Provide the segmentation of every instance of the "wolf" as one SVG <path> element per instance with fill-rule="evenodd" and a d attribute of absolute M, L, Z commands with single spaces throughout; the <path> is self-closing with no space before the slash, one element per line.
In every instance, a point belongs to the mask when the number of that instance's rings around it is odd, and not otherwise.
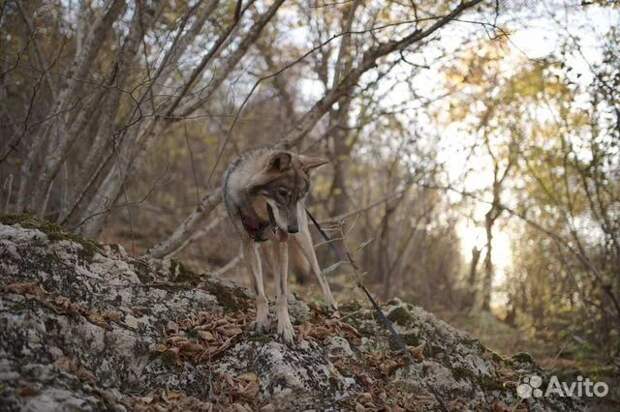
<path fill-rule="evenodd" d="M 270 328 L 268 303 L 263 284 L 263 273 L 260 250 L 264 249 L 273 269 L 276 286 L 276 305 L 277 333 L 286 343 L 293 344 L 294 332 L 289 316 L 287 279 L 289 266 L 289 256 L 300 266 L 308 268 L 317 278 L 326 301 L 333 311 L 337 314 L 337 306 L 329 286 L 320 269 L 308 225 L 304 202 L 310 188 L 310 171 L 329 162 L 323 158 L 307 156 L 273 148 L 258 148 L 244 153 L 230 164 L 224 175 L 222 192 L 226 210 L 241 238 L 244 260 L 250 277 L 252 288 L 256 295 L 256 319 L 255 326 L 258 332 L 267 332 Z"/>

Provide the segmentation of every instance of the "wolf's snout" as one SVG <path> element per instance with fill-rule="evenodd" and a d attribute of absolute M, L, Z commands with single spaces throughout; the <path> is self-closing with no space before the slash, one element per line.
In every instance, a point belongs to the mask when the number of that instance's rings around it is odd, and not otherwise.
<path fill-rule="evenodd" d="M 287 229 L 288 233 L 298 233 L 299 230 L 298 225 L 288 225 Z"/>

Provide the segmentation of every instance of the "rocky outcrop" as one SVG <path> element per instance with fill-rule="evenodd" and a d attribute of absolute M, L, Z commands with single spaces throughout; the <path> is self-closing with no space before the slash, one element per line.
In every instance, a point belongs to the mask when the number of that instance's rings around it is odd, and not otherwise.
<path fill-rule="evenodd" d="M 4 216 L 0 220 L 0 410 L 149 410 L 264 411 L 289 410 L 387 410 L 440 411 L 579 410 L 581 405 L 567 398 L 519 399 L 515 389 L 521 377 L 530 374 L 545 375 L 527 355 L 505 358 L 487 349 L 474 338 L 451 327 L 420 308 L 395 300 L 383 308 L 407 342 L 413 360 L 412 364 L 390 345 L 390 340 L 365 304 L 343 303 L 341 319 L 331 319 L 317 307 L 309 307 L 297 299 L 290 303 L 298 340 L 294 346 L 286 346 L 273 335 L 255 335 L 249 325 L 254 316 L 252 300 L 243 288 L 186 269 L 176 261 L 147 260 L 128 256 L 121 246 L 99 244 L 67 234 L 57 227 L 26 216 Z"/>

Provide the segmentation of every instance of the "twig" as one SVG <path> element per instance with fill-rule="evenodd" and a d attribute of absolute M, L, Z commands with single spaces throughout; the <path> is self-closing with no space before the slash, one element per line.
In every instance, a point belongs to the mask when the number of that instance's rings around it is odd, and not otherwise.
<path fill-rule="evenodd" d="M 412 365 L 414 360 L 405 343 L 401 335 L 396 330 L 393 324 L 385 315 L 382 311 L 379 305 L 362 282 L 362 276 L 359 268 L 343 241 L 343 245 L 346 259 L 350 264 L 354 270 L 356 286 L 362 290 L 372 305 L 381 324 L 387 329 L 407 360 L 408 365 Z M 318 222 L 306 208 L 306 213 L 322 236 L 327 242 L 337 256 L 341 258 L 340 253 L 330 241 L 329 237 L 321 227 Z M 432 393 L 439 405 L 442 412 L 448 412 L 447 408 L 440 396 L 431 385 L 423 381 L 427 389 Z M 344 233 L 341 235 L 344 237 Z"/>
<path fill-rule="evenodd" d="M 228 262 L 227 264 L 220 268 L 216 271 L 211 273 L 211 276 L 215 277 L 219 277 L 220 276 L 234 267 L 241 261 L 242 254 L 239 254 Z"/>
<path fill-rule="evenodd" d="M 331 239 L 321 227 L 319 223 L 307 209 L 305 211 L 318 230 L 323 238 L 327 241 L 329 245 L 340 260 L 347 260 L 354 270 L 356 285 L 358 287 L 363 291 L 377 313 L 378 318 L 386 329 L 390 332 L 395 341 L 408 359 L 413 363 L 413 360 L 402 337 L 395 329 L 392 323 L 383 313 L 379 305 L 362 282 L 359 266 L 356 263 L 348 249 L 344 246 L 345 256 L 340 256 L 340 254 L 336 247 L 331 243 Z"/>

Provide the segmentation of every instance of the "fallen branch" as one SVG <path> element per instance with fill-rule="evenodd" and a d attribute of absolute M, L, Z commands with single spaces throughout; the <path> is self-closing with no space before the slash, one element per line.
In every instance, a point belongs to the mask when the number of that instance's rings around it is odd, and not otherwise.
<path fill-rule="evenodd" d="M 171 236 L 148 250 L 146 254 L 152 257 L 161 258 L 172 255 L 178 251 L 190 241 L 192 236 L 204 219 L 207 216 L 218 206 L 221 201 L 221 189 L 216 189 L 203 197 L 196 208 L 175 230 Z"/>

